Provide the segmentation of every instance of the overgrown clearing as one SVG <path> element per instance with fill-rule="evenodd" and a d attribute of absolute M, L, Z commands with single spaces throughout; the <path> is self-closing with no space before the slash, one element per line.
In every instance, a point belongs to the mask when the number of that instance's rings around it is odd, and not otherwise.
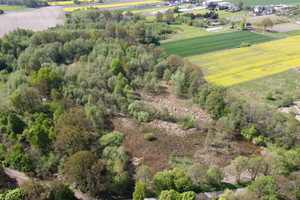
<path fill-rule="evenodd" d="M 251 101 L 259 101 L 268 105 L 273 106 L 277 106 L 278 100 L 285 97 L 289 95 L 293 96 L 300 93 L 300 73 L 293 69 L 292 69 L 279 73 L 263 77 L 248 81 L 236 84 L 230 87 L 239 93 L 238 94 Z M 271 92 L 275 98 L 270 100 L 266 99 L 265 96 L 267 92 Z M 280 99 L 276 99 L 277 96 Z"/>
<path fill-rule="evenodd" d="M 6 12 L 9 11 L 18 11 L 28 9 L 26 6 L 20 6 L 6 5 L 0 5 L 0 10 L 2 10 Z"/>
<path fill-rule="evenodd" d="M 199 65 L 204 69 L 206 76 L 206 80 L 220 85 L 227 86 L 258 78 L 261 77 L 282 72 L 295 67 L 299 66 L 300 60 L 300 45 L 298 45 L 300 41 L 300 36 L 291 37 L 266 43 L 254 45 L 250 47 L 230 50 L 217 53 L 213 53 L 192 58 L 190 61 Z"/>
<path fill-rule="evenodd" d="M 285 1 L 279 0 L 243 0 L 244 5 L 250 6 L 261 5 L 270 5 L 283 4 L 281 3 L 288 4 L 294 4 L 299 3 L 299 0 L 283 0 Z M 237 3 L 239 1 L 237 0 L 229 0 L 229 2 Z"/>
<path fill-rule="evenodd" d="M 212 143 L 209 147 L 205 145 L 205 142 L 207 134 L 206 129 L 202 123 L 209 118 L 209 115 L 199 108 L 192 106 L 190 101 L 182 99 L 181 100 L 177 99 L 172 95 L 168 93 L 164 93 L 163 95 L 151 96 L 143 96 L 147 101 L 156 105 L 157 106 L 166 106 L 170 114 L 188 114 L 194 117 L 200 123 L 202 128 L 185 130 L 181 130 L 176 123 L 167 122 L 160 120 L 155 120 L 149 123 L 143 123 L 131 118 L 119 118 L 113 120 L 113 125 L 115 130 L 122 131 L 125 137 L 123 145 L 132 157 L 139 161 L 139 165 L 148 165 L 153 173 L 155 173 L 169 168 L 168 161 L 172 157 L 188 158 L 195 162 L 199 162 L 208 168 L 212 165 L 225 166 L 234 157 L 238 155 L 246 155 L 259 154 L 261 149 L 238 134 L 225 132 L 221 129 L 217 127 L 214 127 L 217 133 Z M 156 139 L 152 141 L 145 140 L 144 135 L 147 133 L 153 133 Z"/>
<path fill-rule="evenodd" d="M 250 44 L 270 41 L 275 38 L 258 34 L 248 31 L 237 31 L 233 32 L 208 36 L 199 37 L 174 41 L 163 43 L 161 45 L 165 50 L 168 55 L 172 55 L 173 54 L 178 55 L 182 57 L 186 57 L 191 56 L 202 54 L 215 51 L 228 49 L 237 47 L 239 45 L 246 42 Z"/>

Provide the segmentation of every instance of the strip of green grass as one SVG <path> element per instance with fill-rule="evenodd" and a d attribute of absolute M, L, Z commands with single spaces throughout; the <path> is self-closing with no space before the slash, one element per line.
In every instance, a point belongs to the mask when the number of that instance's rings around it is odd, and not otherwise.
<path fill-rule="evenodd" d="M 266 104 L 272 107 L 278 106 L 280 100 L 268 100 L 264 98 L 267 92 L 271 92 L 275 96 L 276 91 L 283 98 L 289 95 L 293 96 L 300 91 L 300 73 L 293 69 L 283 72 L 263 77 L 240 83 L 230 86 L 234 90 L 244 98 L 250 99 L 248 100 L 253 101 L 258 101 Z"/>
<path fill-rule="evenodd" d="M 296 30 L 292 31 L 284 32 L 286 34 L 291 36 L 295 36 L 300 35 L 300 30 Z"/>
<path fill-rule="evenodd" d="M 172 55 L 173 54 L 178 55 L 182 57 L 186 57 L 191 56 L 202 54 L 215 51 L 228 49 L 235 48 L 239 45 L 244 42 L 251 43 L 251 44 L 265 42 L 270 41 L 275 39 L 275 38 L 259 34 L 254 33 L 249 31 L 237 31 L 233 32 L 221 34 L 206 36 L 180 40 L 176 41 L 166 42 L 161 44 L 161 47 L 163 47 L 168 55 Z"/>
<path fill-rule="evenodd" d="M 270 5 L 283 4 L 281 3 L 288 4 L 292 4 L 299 3 L 299 0 L 283 0 L 285 1 L 279 0 L 243 0 L 244 5 L 250 6 L 261 5 Z M 238 4 L 236 3 L 240 0 L 229 0 L 229 2 L 232 2 Z"/>
<path fill-rule="evenodd" d="M 4 5 L 0 5 L 0 10 L 2 10 L 6 12 L 9 11 L 18 11 L 28 9 L 26 6 L 18 6 Z"/>

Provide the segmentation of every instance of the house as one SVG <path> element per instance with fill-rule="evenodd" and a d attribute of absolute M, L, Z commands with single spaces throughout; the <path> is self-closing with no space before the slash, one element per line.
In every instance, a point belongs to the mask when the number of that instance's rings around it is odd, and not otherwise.
<path fill-rule="evenodd" d="M 257 16 L 258 15 L 262 14 L 263 10 L 263 6 L 255 6 L 254 8 L 254 12 Z"/>
<path fill-rule="evenodd" d="M 190 3 L 190 0 L 181 0 L 181 3 Z"/>
<path fill-rule="evenodd" d="M 250 23 L 246 23 L 245 26 L 246 29 L 251 28 L 252 28 L 252 24 Z"/>
<path fill-rule="evenodd" d="M 212 17 L 207 17 L 203 19 L 206 21 L 212 22 Z"/>
<path fill-rule="evenodd" d="M 299 72 L 300 72 L 300 66 L 298 67 L 294 68 Z"/>
<path fill-rule="evenodd" d="M 238 7 L 233 3 L 232 3 L 228 6 L 229 10 L 236 12 L 237 10 L 238 12 Z"/>

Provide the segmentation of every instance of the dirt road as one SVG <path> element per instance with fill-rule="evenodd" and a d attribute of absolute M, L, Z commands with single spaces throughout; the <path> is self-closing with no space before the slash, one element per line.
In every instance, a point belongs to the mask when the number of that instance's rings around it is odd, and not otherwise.
<path fill-rule="evenodd" d="M 44 30 L 50 27 L 55 27 L 58 23 L 59 25 L 63 24 L 63 20 L 62 17 L 64 14 L 62 7 L 58 6 L 48 6 L 50 7 L 46 7 L 21 11 L 8 12 L 2 15 L 0 15 L 0 37 L 2 37 L 7 33 L 18 28 L 28 29 L 30 30 L 37 31 Z"/>

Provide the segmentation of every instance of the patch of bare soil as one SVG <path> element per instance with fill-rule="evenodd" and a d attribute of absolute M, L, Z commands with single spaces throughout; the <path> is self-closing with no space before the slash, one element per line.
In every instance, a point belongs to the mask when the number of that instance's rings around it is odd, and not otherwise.
<path fill-rule="evenodd" d="M 298 30 L 300 29 L 300 25 L 296 24 L 292 24 L 291 23 L 287 24 L 281 24 L 275 25 L 271 28 L 268 28 L 268 30 L 275 32 L 285 32 L 289 31 Z"/>
<path fill-rule="evenodd" d="M 34 9 L 33 9 L 22 11 L 11 12 L 0 15 L 0 37 L 3 37 L 5 34 L 18 28 L 28 29 L 30 30 L 37 31 L 44 30 L 50 27 L 55 27 L 58 23 L 59 25 L 63 24 L 63 20 L 62 17 L 64 13 L 62 7 L 58 6 L 48 6 L 50 7 L 45 7 Z"/>

